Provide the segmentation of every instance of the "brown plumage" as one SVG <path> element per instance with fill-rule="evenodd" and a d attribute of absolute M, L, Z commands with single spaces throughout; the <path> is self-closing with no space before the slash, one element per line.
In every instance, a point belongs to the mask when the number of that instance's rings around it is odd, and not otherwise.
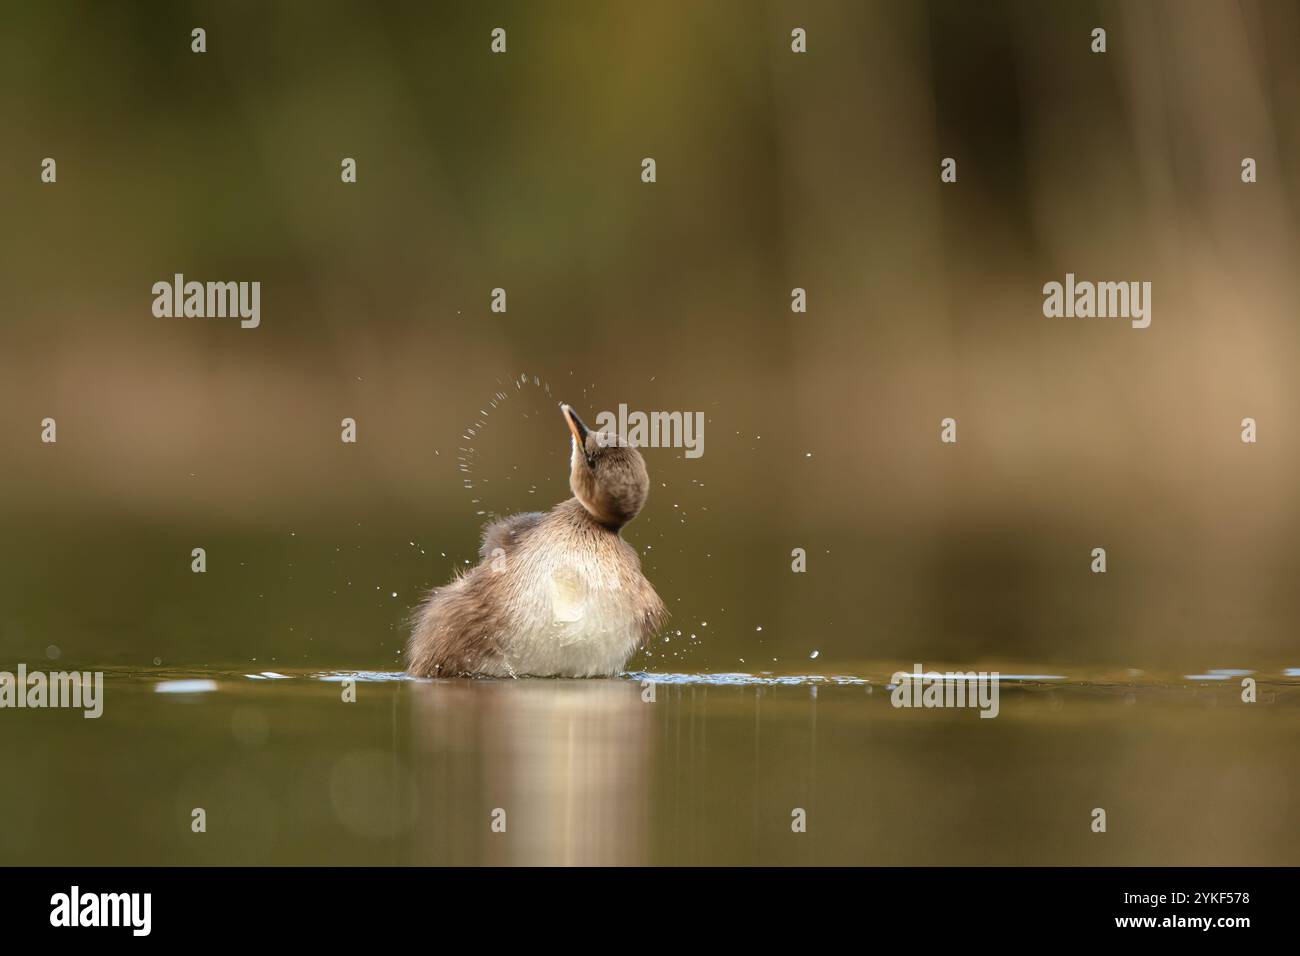
<path fill-rule="evenodd" d="M 433 590 L 417 615 L 407 649 L 408 671 L 419 676 L 606 676 L 620 672 L 632 654 L 662 626 L 668 612 L 641 570 L 638 554 L 618 533 L 642 509 L 650 482 L 642 455 L 611 435 L 590 431 L 568 405 L 560 406 L 572 435 L 570 485 L 575 495 L 546 513 L 519 513 L 485 527 L 479 564 L 447 585 Z"/>

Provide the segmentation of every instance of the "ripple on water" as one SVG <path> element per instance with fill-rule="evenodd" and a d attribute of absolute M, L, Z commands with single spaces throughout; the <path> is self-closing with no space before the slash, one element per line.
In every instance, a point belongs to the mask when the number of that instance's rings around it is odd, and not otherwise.
<path fill-rule="evenodd" d="M 623 675 L 626 679 L 664 684 L 720 686 L 756 686 L 829 684 L 838 685 L 864 685 L 872 682 L 868 679 L 850 675 L 779 675 L 765 672 L 756 674 L 737 672 L 713 673 L 676 673 L 630 672 Z"/>
<path fill-rule="evenodd" d="M 403 671 L 357 670 L 303 670 L 248 672 L 210 668 L 104 668 L 106 679 L 150 683 L 155 693 L 180 695 L 211 693 L 232 682 L 246 681 L 303 683 L 308 682 L 340 683 L 346 681 L 370 683 L 437 683 L 428 678 L 415 677 Z M 998 672 L 1001 683 L 1093 686 L 1160 687 L 1236 681 L 1251 675 L 1261 682 L 1290 683 L 1300 676 L 1300 667 L 1287 667 L 1269 671 L 1240 668 L 1212 668 L 1199 672 L 1158 675 L 1131 669 L 1119 671 L 1077 673 L 1072 675 L 1031 672 Z M 879 686 L 892 689 L 892 678 L 901 669 L 870 665 L 858 673 L 807 673 L 785 674 L 770 672 L 669 672 L 635 671 L 623 673 L 614 679 L 670 685 L 736 687 L 793 686 Z M 934 669 L 944 677 L 958 680 L 969 679 L 976 671 L 993 672 L 988 665 Z"/>
<path fill-rule="evenodd" d="M 216 681 L 209 679 L 182 679 L 180 680 L 165 680 L 157 683 L 154 688 L 155 693 L 187 694 L 204 693 L 216 691 L 218 686 Z"/>

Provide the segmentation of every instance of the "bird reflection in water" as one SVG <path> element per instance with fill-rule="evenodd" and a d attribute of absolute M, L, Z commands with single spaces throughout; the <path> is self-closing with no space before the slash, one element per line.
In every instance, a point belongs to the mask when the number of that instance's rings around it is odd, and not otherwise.
<path fill-rule="evenodd" d="M 643 699 L 643 686 L 630 680 L 470 680 L 436 681 L 412 685 L 412 748 L 419 803 L 414 846 L 417 864 L 607 865 L 643 863 L 647 853 L 649 763 L 654 703 Z"/>

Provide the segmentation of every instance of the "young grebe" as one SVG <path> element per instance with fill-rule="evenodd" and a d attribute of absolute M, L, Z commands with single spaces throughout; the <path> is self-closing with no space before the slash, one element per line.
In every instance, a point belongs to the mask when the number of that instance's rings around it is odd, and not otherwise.
<path fill-rule="evenodd" d="M 572 436 L 570 483 L 574 496 L 549 511 L 515 515 L 493 522 L 484 529 L 479 564 L 444 587 L 434 589 L 418 613 L 407 648 L 408 672 L 421 677 L 489 676 L 607 676 L 620 673 L 633 653 L 652 637 L 668 616 L 664 605 L 641 571 L 639 556 L 618 532 L 643 508 L 650 484 L 642 455 L 610 434 L 590 431 L 569 405 L 560 406 Z"/>

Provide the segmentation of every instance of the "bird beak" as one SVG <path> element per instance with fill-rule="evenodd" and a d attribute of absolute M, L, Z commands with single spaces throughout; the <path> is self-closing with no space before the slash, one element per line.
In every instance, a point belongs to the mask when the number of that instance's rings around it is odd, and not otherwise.
<path fill-rule="evenodd" d="M 562 403 L 560 407 L 575 441 L 580 449 L 585 449 L 585 440 L 589 430 L 570 405 Z"/>

